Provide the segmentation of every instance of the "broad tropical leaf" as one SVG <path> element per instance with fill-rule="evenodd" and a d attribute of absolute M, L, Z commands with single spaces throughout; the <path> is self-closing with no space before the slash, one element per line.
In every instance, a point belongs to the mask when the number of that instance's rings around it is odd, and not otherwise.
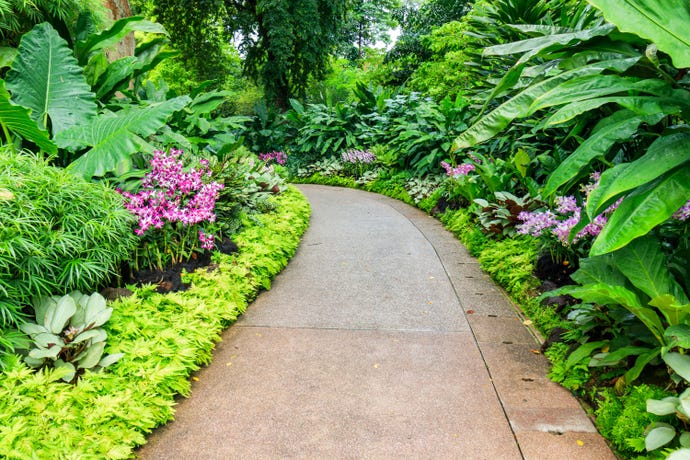
<path fill-rule="evenodd" d="M 675 282 L 672 278 L 666 264 L 666 258 L 661 251 L 658 240 L 650 237 L 642 237 L 634 240 L 629 244 L 615 253 L 615 265 L 632 283 L 636 287 L 653 299 L 665 295 L 677 292 L 677 286 L 674 287 Z"/>
<path fill-rule="evenodd" d="M 690 134 L 684 133 L 679 133 L 659 138 L 652 144 L 644 155 L 634 162 L 621 164 L 607 170 L 602 174 L 599 185 L 589 196 L 586 208 L 590 219 L 599 213 L 615 198 L 623 193 L 650 182 L 684 163 L 690 162 Z"/>
<path fill-rule="evenodd" d="M 84 40 L 76 41 L 74 53 L 81 65 L 85 65 L 88 61 L 90 54 L 101 49 L 113 46 L 131 32 L 137 31 L 161 34 L 167 35 L 165 28 L 160 24 L 149 21 L 140 16 L 134 16 L 117 20 L 111 28 L 96 34 L 91 34 Z"/>
<path fill-rule="evenodd" d="M 647 39 L 654 43 L 659 49 L 669 55 L 677 68 L 685 68 L 690 67 L 690 15 L 690 3 L 683 0 L 586 0 L 591 4 L 602 11 L 606 20 L 615 25 L 623 32 L 630 32 Z"/>
<path fill-rule="evenodd" d="M 602 120 L 598 123 L 593 132 L 572 154 L 567 157 L 549 177 L 542 194 L 546 197 L 551 195 L 560 187 L 567 182 L 581 174 L 587 165 L 594 159 L 603 157 L 615 143 L 632 137 L 642 123 L 653 125 L 657 123 L 665 116 L 663 113 L 654 115 L 640 115 L 628 110 L 621 110 Z"/>
<path fill-rule="evenodd" d="M 610 254 L 601 256 L 584 258 L 580 260 L 580 265 L 577 271 L 570 276 L 577 283 L 581 285 L 592 284 L 605 284 L 623 286 L 626 284 L 626 279 L 622 272 L 617 269 L 613 264 L 614 260 Z"/>
<path fill-rule="evenodd" d="M 605 24 L 600 26 L 584 30 L 553 34 L 532 38 L 510 43 L 492 46 L 485 48 L 483 52 L 484 55 L 508 55 L 520 53 L 526 53 L 518 60 L 518 64 L 526 62 L 532 57 L 544 50 L 548 48 L 556 46 L 561 47 L 578 42 L 589 40 L 593 38 L 607 35 L 615 29 L 615 25 Z"/>
<path fill-rule="evenodd" d="M 21 39 L 17 55 L 7 76 L 7 88 L 12 94 L 13 101 L 32 110 L 31 116 L 37 123 L 40 129 L 46 129 L 49 125 L 54 135 L 76 125 L 84 123 L 96 115 L 97 108 L 94 96 L 86 82 L 82 69 L 78 65 L 68 45 L 47 22 L 36 26 Z"/>
<path fill-rule="evenodd" d="M 607 223 L 594 242 L 590 251 L 590 255 L 598 255 L 608 253 L 623 247 L 633 240 L 648 233 L 653 228 L 666 220 L 684 204 L 690 196 L 690 164 L 685 164 L 674 171 L 650 183 L 638 188 L 625 198 L 621 204 L 610 217 Z"/>
<path fill-rule="evenodd" d="M 0 124 L 3 128 L 22 137 L 22 138 L 35 144 L 44 151 L 52 154 L 57 153 L 57 146 L 50 140 L 48 132 L 43 130 L 39 129 L 35 121 L 30 118 L 30 113 L 28 109 L 11 103 L 9 94 L 5 88 L 4 81 L 0 80 Z M 11 143 L 11 139 L 6 139 L 6 142 Z"/>
<path fill-rule="evenodd" d="M 600 283 L 598 284 L 589 284 L 585 286 L 565 286 L 555 291 L 561 294 L 569 294 L 588 303 L 596 303 L 602 305 L 619 305 L 625 308 L 642 321 L 659 342 L 662 346 L 664 343 L 663 335 L 664 329 L 660 318 L 654 309 L 643 306 L 635 293 L 621 286 L 613 286 L 606 284 Z"/>
<path fill-rule="evenodd" d="M 556 76 L 547 79 L 529 87 L 485 116 L 464 132 L 455 140 L 453 150 L 467 148 L 487 140 L 493 137 L 507 127 L 513 120 L 527 116 L 531 105 L 540 96 L 570 79 L 586 75 L 598 74 L 606 70 L 615 70 L 619 72 L 625 71 L 637 62 L 639 58 L 626 58 L 594 63 L 579 68 L 564 72 Z"/>
<path fill-rule="evenodd" d="M 146 107 L 136 107 L 112 114 L 107 114 L 99 116 L 86 125 L 74 127 L 68 131 L 63 132 L 55 138 L 56 142 L 60 147 L 75 150 L 88 146 L 92 148 L 72 163 L 69 167 L 86 177 L 101 176 L 108 172 L 117 170 L 126 171 L 130 163 L 131 155 L 147 144 L 140 138 L 151 135 L 164 125 L 167 119 L 175 112 L 182 109 L 191 99 L 187 96 L 183 96 Z"/>

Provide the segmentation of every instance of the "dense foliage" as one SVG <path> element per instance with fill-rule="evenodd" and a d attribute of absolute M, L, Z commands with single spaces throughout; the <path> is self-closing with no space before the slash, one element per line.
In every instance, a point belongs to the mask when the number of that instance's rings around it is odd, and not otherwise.
<path fill-rule="evenodd" d="M 293 189 L 276 198 L 276 214 L 261 215 L 256 222 L 250 222 L 236 237 L 240 252 L 231 256 L 218 255 L 219 269 L 210 273 L 204 270 L 187 276 L 193 284 L 189 291 L 165 295 L 156 293 L 152 286 L 134 289 L 134 295 L 112 302 L 112 318 L 103 326 L 108 335 L 107 354 L 123 353 L 123 357 L 104 372 L 86 372 L 76 386 L 59 383 L 67 371 L 63 368 L 45 369 L 35 373 L 17 359 L 11 360 L 0 380 L 0 452 L 9 458 L 55 457 L 106 458 L 130 458 L 134 448 L 145 442 L 145 435 L 155 427 L 172 419 L 176 395 L 189 395 L 191 373 L 210 361 L 213 347 L 223 329 L 241 313 L 261 288 L 268 288 L 272 277 L 283 268 L 298 246 L 300 236 L 308 224 L 309 205 L 300 193 Z"/>
<path fill-rule="evenodd" d="M 0 255 L 0 318 L 4 327 L 22 322 L 22 307 L 30 303 L 34 297 L 64 294 L 76 289 L 91 290 L 117 273 L 120 261 L 127 258 L 134 248 L 135 242 L 131 229 L 132 220 L 117 193 L 103 184 L 85 181 L 61 169 L 50 166 L 38 158 L 10 153 L 5 146 L 0 157 L 0 191 L 2 203 L 0 207 L 0 240 L 3 246 Z"/>

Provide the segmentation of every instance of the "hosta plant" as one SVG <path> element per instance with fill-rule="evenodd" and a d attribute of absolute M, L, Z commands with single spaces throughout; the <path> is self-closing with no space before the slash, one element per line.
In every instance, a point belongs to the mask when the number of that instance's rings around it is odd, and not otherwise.
<path fill-rule="evenodd" d="M 90 296 L 83 294 L 79 291 L 74 291 L 62 297 L 55 296 L 42 298 L 34 304 L 36 323 L 28 322 L 20 326 L 21 330 L 31 337 L 31 348 L 24 358 L 26 363 L 35 368 L 50 366 L 66 369 L 62 379 L 67 382 L 75 382 L 86 369 L 97 370 L 104 368 L 118 361 L 124 355 L 120 353 L 103 356 L 108 333 L 101 327 L 110 319 L 113 309 L 108 307 L 104 298 L 96 292 Z"/>
<path fill-rule="evenodd" d="M 676 427 L 669 423 L 663 422 L 654 422 L 646 429 L 645 444 L 646 451 L 652 451 L 668 445 L 677 438 L 680 446 L 667 458 L 680 460 L 690 458 L 690 432 L 686 431 L 677 432 Z M 690 419 L 690 389 L 687 389 L 677 396 L 669 396 L 662 399 L 647 399 L 646 404 L 647 412 L 660 416 L 670 416 L 674 415 L 685 425 Z"/>

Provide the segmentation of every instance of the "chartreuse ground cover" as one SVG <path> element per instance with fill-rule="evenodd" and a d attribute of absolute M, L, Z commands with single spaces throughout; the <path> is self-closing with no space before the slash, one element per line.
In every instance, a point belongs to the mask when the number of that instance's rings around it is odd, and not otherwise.
<path fill-rule="evenodd" d="M 201 269 L 185 276 L 192 285 L 188 291 L 163 294 L 156 293 L 153 286 L 133 287 L 134 295 L 112 301 L 113 315 L 104 326 L 108 336 L 107 354 L 124 353 L 119 361 L 101 372 L 86 372 L 75 385 L 62 382 L 65 370 L 44 368 L 36 373 L 18 358 L 10 358 L 6 371 L 0 378 L 0 450 L 6 458 L 26 459 L 31 458 L 129 458 L 135 447 L 145 443 L 145 435 L 155 427 L 173 419 L 174 398 L 178 395 L 188 396 L 190 391 L 190 374 L 211 361 L 212 350 L 222 331 L 242 313 L 260 290 L 270 288 L 271 279 L 283 268 L 294 253 L 308 224 L 310 209 L 306 199 L 293 187 L 275 198 L 276 211 L 246 219 L 244 229 L 235 239 L 240 251 L 232 255 L 214 254 L 215 269 Z"/>

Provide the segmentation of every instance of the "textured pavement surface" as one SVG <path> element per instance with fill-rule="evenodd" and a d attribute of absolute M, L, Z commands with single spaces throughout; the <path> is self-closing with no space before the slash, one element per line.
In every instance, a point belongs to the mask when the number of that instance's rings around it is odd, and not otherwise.
<path fill-rule="evenodd" d="M 547 379 L 548 361 L 536 352 L 540 342 L 524 325 L 518 310 L 493 283 L 464 248 L 440 223 L 417 209 L 382 196 L 354 190 L 310 185 L 301 186 L 312 206 L 312 222 L 293 261 L 275 280 L 272 289 L 261 294 L 240 320 L 226 331 L 214 354 L 213 363 L 197 373 L 190 398 L 179 400 L 175 421 L 156 430 L 137 454 L 142 459 L 601 459 L 616 459 L 575 398 L 569 392 Z"/>

